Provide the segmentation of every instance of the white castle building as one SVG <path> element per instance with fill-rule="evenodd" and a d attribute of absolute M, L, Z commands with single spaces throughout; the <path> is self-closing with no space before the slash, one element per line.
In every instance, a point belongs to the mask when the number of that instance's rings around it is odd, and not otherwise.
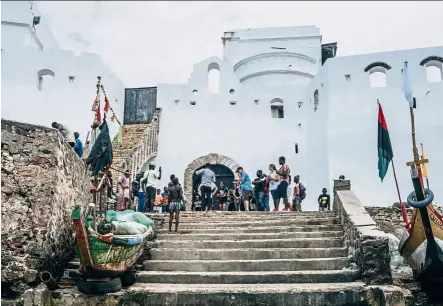
<path fill-rule="evenodd" d="M 1 5 L 1 86 L 1 117 L 5 119 L 31 123 L 46 126 L 50 126 L 52 122 L 56 121 L 69 128 L 71 132 L 78 131 L 84 140 L 95 116 L 91 110 L 96 92 L 97 76 L 101 76 L 112 107 L 116 113 L 117 117 L 122 118 L 123 114 L 125 88 L 122 82 L 97 54 L 87 53 L 79 53 L 60 49 L 47 24 L 33 1 L 3 1 Z M 117 131 L 117 125 L 110 124 L 111 134 L 115 135 Z"/>
<path fill-rule="evenodd" d="M 413 93 L 416 98 L 416 117 L 417 141 L 424 144 L 429 164 L 429 181 L 439 203 L 443 202 L 443 146 L 441 140 L 443 132 L 443 46 L 341 57 L 335 57 L 337 44 L 322 44 L 321 30 L 313 26 L 252 29 L 225 32 L 222 39 L 224 51 L 223 58 L 212 57 L 195 64 L 186 84 L 159 84 L 154 92 L 154 108 L 161 108 L 157 155 L 153 160 L 165 170 L 160 185 L 165 186 L 169 180 L 169 174 L 174 173 L 184 184 L 188 199 L 192 192 L 193 175 L 207 160 L 213 164 L 219 179 L 228 182 L 234 179 L 232 170 L 241 165 L 253 180 L 257 169 L 267 172 L 270 163 L 278 164 L 278 156 L 285 156 L 293 175 L 299 174 L 307 189 L 307 197 L 303 209 L 312 210 L 317 208 L 316 200 L 324 186 L 332 193 L 332 180 L 343 174 L 352 181 L 352 188 L 364 205 L 389 205 L 398 200 L 391 170 L 382 184 L 378 176 L 377 161 L 377 98 L 382 104 L 390 133 L 397 173 L 403 198 L 413 190 L 406 162 L 413 159 L 411 142 L 409 107 L 401 88 L 403 62 L 408 61 Z M 90 107 L 94 96 L 96 75 L 102 76 L 113 107 L 122 119 L 125 90 L 122 83 L 102 62 L 96 54 L 81 54 L 60 50 L 43 21 L 33 27 L 33 16 L 38 14 L 34 8 L 21 16 L 5 6 L 29 6 L 28 2 L 2 2 L 2 118 L 47 125 L 54 121 L 65 123 L 71 129 L 86 135 L 91 117 Z M 130 102 L 126 101 L 124 122 L 131 114 Z M 214 74 L 219 76 L 217 85 L 211 79 Z"/>
<path fill-rule="evenodd" d="M 403 63 L 407 60 L 416 104 L 417 142 L 423 142 L 429 161 L 429 181 L 438 201 L 443 202 L 443 165 L 441 136 L 443 132 L 443 87 L 442 78 L 443 46 L 428 48 L 333 58 L 336 48 L 334 44 L 323 45 L 320 30 L 314 26 L 252 29 L 225 32 L 223 37 L 224 59 L 212 57 L 195 64 L 187 84 L 157 84 L 157 106 L 162 108 L 157 164 L 174 171 L 187 186 L 193 173 L 208 154 L 214 163 L 222 163 L 231 169 L 240 164 L 253 180 L 256 170 L 268 171 L 269 163 L 278 164 L 278 156 L 285 156 L 293 176 L 299 174 L 307 189 L 306 209 L 317 209 L 316 199 L 324 186 L 331 192 L 333 179 L 343 174 L 352 181 L 352 188 L 365 205 L 386 205 L 398 201 L 392 173 L 388 173 L 383 184 L 379 180 L 377 165 L 377 98 L 383 106 L 390 133 L 400 188 L 404 198 L 413 190 L 406 162 L 413 160 L 409 107 L 401 88 Z M 211 70 L 219 71 L 219 85 L 215 91 L 208 87 Z M 170 177 L 163 177 L 164 185 Z"/>

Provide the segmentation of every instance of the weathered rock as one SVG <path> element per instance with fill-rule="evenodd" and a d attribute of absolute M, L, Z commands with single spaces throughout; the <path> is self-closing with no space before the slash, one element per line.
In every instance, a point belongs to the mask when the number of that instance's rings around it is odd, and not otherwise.
<path fill-rule="evenodd" d="M 88 203 L 89 196 L 87 192 L 89 184 L 85 171 L 85 166 L 61 135 L 50 128 L 2 120 L 1 125 L 2 131 L 2 206 L 1 211 L 2 222 L 1 226 L 2 236 L 2 296 L 15 298 L 37 282 L 39 271 L 50 270 L 55 276 L 63 264 L 72 255 L 72 248 L 70 244 L 72 229 L 70 217 L 72 210 L 77 203 Z"/>

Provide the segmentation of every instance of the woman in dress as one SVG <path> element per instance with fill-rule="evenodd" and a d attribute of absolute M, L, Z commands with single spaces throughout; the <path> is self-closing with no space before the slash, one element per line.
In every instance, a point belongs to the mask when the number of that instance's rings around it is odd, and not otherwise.
<path fill-rule="evenodd" d="M 122 211 L 126 209 L 129 201 L 130 193 L 130 189 L 129 182 L 130 174 L 129 170 L 126 170 L 124 174 L 121 174 L 118 180 L 118 184 L 120 188 L 120 196 L 119 201 L 117 207 L 117 211 Z"/>

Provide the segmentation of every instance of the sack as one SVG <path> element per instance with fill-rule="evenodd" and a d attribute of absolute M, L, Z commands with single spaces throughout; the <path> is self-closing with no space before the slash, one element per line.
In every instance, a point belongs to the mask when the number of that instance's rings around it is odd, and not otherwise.
<path fill-rule="evenodd" d="M 130 221 L 113 221 L 112 223 L 115 227 L 114 235 L 140 235 L 144 233 L 148 230 L 146 226 L 142 224 L 136 222 Z"/>
<path fill-rule="evenodd" d="M 152 227 L 153 223 L 154 222 L 143 213 L 141 212 L 136 212 L 132 214 L 133 220 L 133 221 L 141 224 L 145 225 L 148 229 Z"/>

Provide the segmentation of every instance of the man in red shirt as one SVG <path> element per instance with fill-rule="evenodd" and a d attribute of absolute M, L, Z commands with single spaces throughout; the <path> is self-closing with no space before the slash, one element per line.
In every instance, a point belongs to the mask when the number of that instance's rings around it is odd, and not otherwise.
<path fill-rule="evenodd" d="M 277 189 L 278 190 L 277 195 L 278 195 L 276 201 L 278 202 L 277 206 L 277 208 L 281 198 L 282 199 L 283 197 L 283 200 L 285 207 L 282 211 L 290 211 L 289 203 L 288 198 L 288 191 L 290 183 L 290 171 L 289 167 L 286 163 L 285 161 L 285 157 L 281 156 L 279 159 L 279 163 L 281 166 L 277 173 L 281 177 L 281 181 L 278 186 Z"/>

